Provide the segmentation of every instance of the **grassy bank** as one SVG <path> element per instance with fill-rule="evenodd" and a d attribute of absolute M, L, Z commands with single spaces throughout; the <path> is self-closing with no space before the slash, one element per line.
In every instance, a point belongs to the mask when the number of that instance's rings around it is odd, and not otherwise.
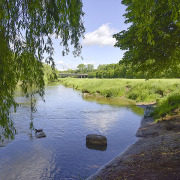
<path fill-rule="evenodd" d="M 59 80 L 66 86 L 70 86 L 77 90 L 78 90 L 84 93 L 88 93 L 96 95 L 99 94 L 106 97 L 121 97 L 123 96 L 129 99 L 133 100 L 138 103 L 138 102 L 143 103 L 156 102 L 158 106 L 156 113 L 157 117 L 158 118 L 162 117 L 167 114 L 171 114 L 171 112 L 175 109 L 180 108 L 180 101 L 179 103 L 180 95 L 180 79 L 151 79 L 147 81 L 143 79 L 83 79 L 67 78 L 63 78 Z"/>

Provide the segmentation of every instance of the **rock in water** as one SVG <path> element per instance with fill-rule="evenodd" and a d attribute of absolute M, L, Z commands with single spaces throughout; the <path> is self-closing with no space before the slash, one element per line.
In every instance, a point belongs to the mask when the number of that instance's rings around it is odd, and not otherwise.
<path fill-rule="evenodd" d="M 41 138 L 46 137 L 46 134 L 43 132 L 36 134 L 37 139 L 38 138 Z"/>
<path fill-rule="evenodd" d="M 144 118 L 152 117 L 151 116 L 152 112 L 153 114 L 154 109 L 155 108 L 151 106 L 147 106 L 144 113 Z"/>
<path fill-rule="evenodd" d="M 86 136 L 86 144 L 91 145 L 98 145 L 107 146 L 107 138 L 105 136 L 94 134 L 90 134 Z"/>
<path fill-rule="evenodd" d="M 43 132 L 43 129 L 35 129 L 35 133 L 38 133 Z"/>

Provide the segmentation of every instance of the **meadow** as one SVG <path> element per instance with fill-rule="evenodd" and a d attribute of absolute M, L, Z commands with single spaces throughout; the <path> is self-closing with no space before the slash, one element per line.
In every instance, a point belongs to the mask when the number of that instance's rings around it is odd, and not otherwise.
<path fill-rule="evenodd" d="M 175 109 L 180 108 L 180 79 L 152 79 L 148 80 L 142 79 L 88 79 L 66 78 L 61 78 L 60 80 L 63 84 L 63 85 L 71 87 L 84 93 L 88 93 L 96 95 L 101 95 L 105 97 L 123 97 L 132 100 L 136 103 L 156 103 L 157 106 L 156 111 L 156 115 L 155 113 L 156 118 L 160 118 L 168 114 L 171 114 Z"/>

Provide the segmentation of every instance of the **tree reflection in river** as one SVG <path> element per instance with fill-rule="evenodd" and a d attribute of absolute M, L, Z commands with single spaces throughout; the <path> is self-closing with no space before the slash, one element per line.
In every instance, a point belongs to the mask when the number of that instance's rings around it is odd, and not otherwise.
<path fill-rule="evenodd" d="M 140 116 L 142 116 L 144 113 L 144 109 L 141 108 L 135 105 L 135 103 L 130 100 L 126 99 L 119 97 L 121 98 L 115 98 L 107 97 L 107 98 L 100 96 L 90 96 L 92 95 L 88 96 L 83 96 L 85 95 L 82 96 L 83 100 L 84 100 L 92 102 L 97 102 L 99 104 L 105 105 L 109 105 L 115 107 L 128 107 L 136 114 Z"/>

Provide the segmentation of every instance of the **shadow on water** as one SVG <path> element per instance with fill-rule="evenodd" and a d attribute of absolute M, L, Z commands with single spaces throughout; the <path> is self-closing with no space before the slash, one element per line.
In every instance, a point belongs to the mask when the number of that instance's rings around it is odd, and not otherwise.
<path fill-rule="evenodd" d="M 120 107 L 125 107 L 129 108 L 136 114 L 140 116 L 143 116 L 144 112 L 144 109 L 135 105 L 135 103 L 130 100 L 122 98 L 113 98 L 109 97 L 95 96 L 82 96 L 82 99 L 86 101 L 93 102 L 95 102 L 102 105 L 108 105 L 119 108 Z"/>
<path fill-rule="evenodd" d="M 98 150 L 102 151 L 106 151 L 107 147 L 107 145 L 95 145 L 86 143 L 86 147 L 89 149 Z"/>

